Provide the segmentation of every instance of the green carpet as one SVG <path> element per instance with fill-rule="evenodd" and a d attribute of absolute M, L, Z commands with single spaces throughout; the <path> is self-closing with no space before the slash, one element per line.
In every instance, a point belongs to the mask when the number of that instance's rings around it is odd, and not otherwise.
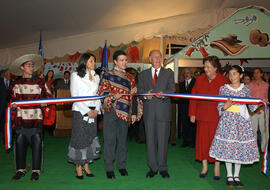
<path fill-rule="evenodd" d="M 204 179 L 199 179 L 199 173 L 201 169 L 201 163 L 194 161 L 194 149 L 190 148 L 179 148 L 180 141 L 177 142 L 177 146 L 173 146 L 169 145 L 168 156 L 168 162 L 170 179 L 163 179 L 159 174 L 150 180 L 145 177 L 148 170 L 146 158 L 146 148 L 145 144 L 138 144 L 134 142 L 128 142 L 127 165 L 127 169 L 129 173 L 129 177 L 122 177 L 117 170 L 115 170 L 116 180 L 108 180 L 105 175 L 103 156 L 102 154 L 100 159 L 95 161 L 90 167 L 91 171 L 95 174 L 96 178 L 90 178 L 84 177 L 83 181 L 75 178 L 75 167 L 71 164 L 67 162 L 67 148 L 69 141 L 69 137 L 55 137 L 45 134 L 44 143 L 44 170 L 41 175 L 39 180 L 35 182 L 30 181 L 31 172 L 28 172 L 25 177 L 17 181 L 12 180 L 13 172 L 13 152 L 6 152 L 2 143 L 0 146 L 0 190 L 26 190 L 30 189 L 43 190 L 77 190 L 96 189 L 100 190 L 104 189 L 113 190 L 115 189 L 120 190 L 138 190 L 142 189 L 151 190 L 157 190 L 161 189 L 172 190 L 176 189 L 179 190 L 183 189 L 196 190 L 213 190 L 228 189 L 225 184 L 226 173 L 224 164 L 221 165 L 221 180 L 217 181 L 213 181 L 213 163 L 209 167 L 208 176 Z M 258 189 L 262 190 L 270 188 L 270 182 L 269 178 L 260 172 L 261 162 L 248 166 L 241 167 L 240 177 L 245 186 L 244 189 L 249 189 L 251 190 Z M 27 163 L 31 163 L 31 148 L 28 147 Z"/>

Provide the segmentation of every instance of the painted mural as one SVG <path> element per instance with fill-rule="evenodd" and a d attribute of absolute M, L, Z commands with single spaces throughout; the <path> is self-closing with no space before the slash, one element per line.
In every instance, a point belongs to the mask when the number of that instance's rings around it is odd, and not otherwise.
<path fill-rule="evenodd" d="M 231 16 L 222 22 L 218 25 L 214 27 L 209 31 L 205 33 L 199 38 L 191 44 L 171 58 L 186 59 L 200 59 L 209 55 L 215 55 L 222 59 L 243 59 L 270 58 L 270 43 L 269 39 L 270 29 L 270 12 L 262 7 L 253 6 L 240 9 Z"/>

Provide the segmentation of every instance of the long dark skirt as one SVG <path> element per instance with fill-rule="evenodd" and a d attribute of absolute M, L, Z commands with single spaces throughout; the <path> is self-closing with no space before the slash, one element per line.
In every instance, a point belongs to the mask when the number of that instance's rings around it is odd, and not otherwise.
<path fill-rule="evenodd" d="M 97 125 L 96 118 L 94 123 L 89 123 L 83 120 L 83 117 L 80 112 L 76 111 L 72 111 L 72 133 L 69 146 L 68 149 L 68 161 L 73 163 L 77 165 L 84 165 L 84 164 L 93 162 L 93 160 L 99 158 L 99 154 L 101 149 L 97 135 Z"/>

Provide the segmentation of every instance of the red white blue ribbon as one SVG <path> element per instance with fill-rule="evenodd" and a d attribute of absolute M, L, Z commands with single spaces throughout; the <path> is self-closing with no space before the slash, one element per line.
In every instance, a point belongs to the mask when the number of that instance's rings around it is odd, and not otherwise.
<path fill-rule="evenodd" d="M 17 105 L 17 107 L 26 106 L 31 106 L 43 104 L 48 104 L 46 105 L 55 104 L 69 103 L 78 102 L 92 100 L 101 99 L 106 97 L 109 95 L 105 95 L 101 96 L 91 96 L 75 97 L 71 97 L 53 98 L 43 99 L 25 100 L 15 101 L 10 104 L 9 103 L 6 110 L 6 114 L 5 133 L 5 147 L 7 150 L 12 147 L 12 141 L 11 116 L 11 110 L 12 105 Z"/>
<path fill-rule="evenodd" d="M 6 143 L 6 149 L 12 148 L 11 147 L 12 143 L 11 136 L 12 138 L 11 131 L 11 107 L 14 103 L 15 104 L 19 107 L 21 106 L 25 106 L 45 104 L 50 105 L 48 104 L 53 104 L 70 103 L 84 101 L 100 99 L 101 99 L 106 97 L 110 95 L 105 95 L 101 96 L 95 96 L 73 97 L 56 98 L 48 99 L 43 99 L 27 100 L 17 101 L 12 103 L 8 105 L 7 112 L 7 118 L 5 127 Z M 214 95 L 192 94 L 173 94 L 165 93 L 159 94 L 155 93 L 152 93 L 148 94 L 136 94 L 139 95 L 143 96 L 150 95 L 158 95 L 168 97 L 181 98 L 212 101 L 221 102 L 226 102 L 230 97 L 233 103 L 248 104 L 260 104 L 264 105 L 265 111 L 265 117 L 267 117 L 266 114 L 267 104 L 263 101 L 261 99 L 255 98 L 244 97 L 226 96 Z M 261 170 L 264 174 L 268 175 L 268 143 L 266 143 L 266 145 L 263 157 L 263 161 L 262 170 Z M 124 95 L 128 95 L 130 94 L 126 94 Z"/>

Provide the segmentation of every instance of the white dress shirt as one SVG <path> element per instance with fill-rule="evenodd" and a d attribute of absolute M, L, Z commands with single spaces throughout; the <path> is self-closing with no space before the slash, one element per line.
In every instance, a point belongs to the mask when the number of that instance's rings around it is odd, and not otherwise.
<path fill-rule="evenodd" d="M 83 78 L 79 77 L 76 71 L 71 74 L 71 83 L 70 87 L 71 95 L 72 97 L 83 96 L 97 96 L 97 92 L 100 80 L 98 75 L 94 73 L 96 72 L 92 70 L 91 71 L 92 79 L 90 82 L 89 78 L 89 74 L 88 70 Z M 95 111 L 96 109 L 100 114 L 100 108 L 101 104 L 100 100 L 89 100 L 91 101 L 87 101 L 77 102 L 73 103 L 72 110 L 75 111 L 79 111 L 83 116 L 89 112 L 90 110 L 89 106 L 90 107 L 95 107 Z M 85 115 L 84 120 L 90 122 L 88 123 L 94 122 L 94 119 L 87 116 L 86 117 Z"/>
<path fill-rule="evenodd" d="M 10 84 L 10 80 L 9 80 L 4 77 L 4 83 L 6 87 L 7 88 L 8 88 Z M 6 86 L 7 83 L 8 86 Z"/>
<path fill-rule="evenodd" d="M 156 69 L 152 67 L 151 69 L 152 73 L 152 78 L 154 78 L 155 70 Z M 159 74 L 161 67 L 157 69 L 157 76 L 159 76 Z"/>
<path fill-rule="evenodd" d="M 190 84 L 190 83 L 192 79 L 193 78 L 189 78 L 191 79 L 185 80 L 185 85 L 187 88 L 187 81 L 189 86 Z"/>

